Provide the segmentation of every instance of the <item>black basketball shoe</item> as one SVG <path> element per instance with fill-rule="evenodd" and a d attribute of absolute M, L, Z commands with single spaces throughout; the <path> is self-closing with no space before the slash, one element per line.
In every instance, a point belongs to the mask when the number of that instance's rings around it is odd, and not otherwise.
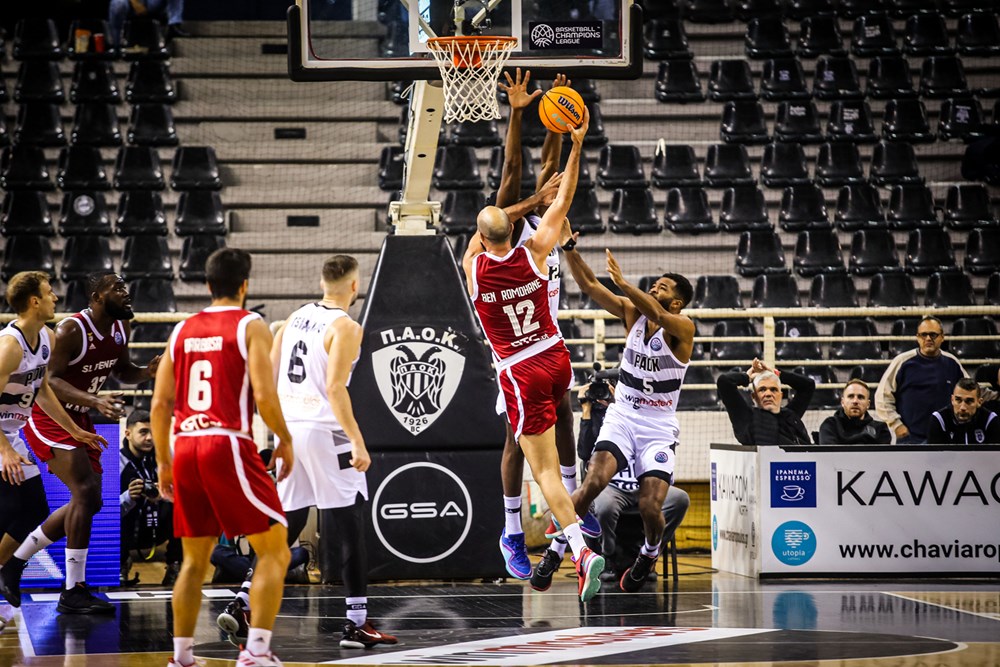
<path fill-rule="evenodd" d="M 531 575 L 530 580 L 530 584 L 533 589 L 539 591 L 546 591 L 551 585 L 553 576 L 561 564 L 562 558 L 557 552 L 551 549 L 546 549 Z"/>
<path fill-rule="evenodd" d="M 103 599 L 96 597 L 85 582 L 79 582 L 73 588 L 62 590 L 57 608 L 57 612 L 69 614 L 115 614 L 115 609 L 114 605 Z"/>
<path fill-rule="evenodd" d="M 633 565 L 624 572 L 620 581 L 620 588 L 626 592 L 636 592 L 640 590 L 645 582 L 648 575 L 652 570 L 655 565 L 657 558 L 644 555 L 640 552 L 637 556 Z"/>
<path fill-rule="evenodd" d="M 238 597 L 231 601 L 217 618 L 217 625 L 227 634 L 229 642 L 238 647 L 242 647 L 247 643 L 251 612 Z"/>
<path fill-rule="evenodd" d="M 363 649 L 369 649 L 380 644 L 395 645 L 398 641 L 397 637 L 379 631 L 368 621 L 360 626 L 348 620 L 345 624 L 340 644 L 340 648 Z"/>
<path fill-rule="evenodd" d="M 14 608 L 19 608 L 21 604 L 20 581 L 27 562 L 19 558 L 12 556 L 4 566 L 0 570 L 0 593 Z"/>

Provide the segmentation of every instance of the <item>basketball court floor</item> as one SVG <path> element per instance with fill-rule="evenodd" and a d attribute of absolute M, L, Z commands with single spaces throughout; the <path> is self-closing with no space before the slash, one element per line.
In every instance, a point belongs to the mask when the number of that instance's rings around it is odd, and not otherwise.
<path fill-rule="evenodd" d="M 522 582 L 474 583 L 418 582 L 370 587 L 369 608 L 378 627 L 399 636 L 399 645 L 367 651 L 351 651 L 338 648 L 343 601 L 338 586 L 288 586 L 272 644 L 285 665 L 344 664 L 500 665 L 753 665 L 822 664 L 843 667 L 988 667 L 1000 665 L 1000 581 L 806 582 L 761 584 L 740 576 L 712 572 L 708 557 L 681 557 L 679 584 L 662 578 L 638 594 L 624 594 L 609 581 L 599 596 L 585 606 L 577 601 L 575 580 L 566 561 L 549 591 L 539 594 Z M 76 617 L 56 614 L 56 593 L 29 595 L 17 616 L 0 635 L 0 665 L 163 667 L 171 654 L 169 591 L 153 588 L 107 593 L 118 609 L 114 617 Z M 233 588 L 207 589 L 197 636 L 197 654 L 207 667 L 234 663 L 236 652 L 215 627 L 214 619 L 235 592 Z"/>

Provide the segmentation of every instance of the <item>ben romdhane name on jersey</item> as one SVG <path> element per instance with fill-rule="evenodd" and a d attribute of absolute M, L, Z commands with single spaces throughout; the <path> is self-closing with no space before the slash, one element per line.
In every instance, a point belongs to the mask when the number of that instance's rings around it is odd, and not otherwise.
<path fill-rule="evenodd" d="M 541 282 L 538 278 L 529 283 L 512 288 L 499 290 L 499 301 L 508 301 L 525 297 L 542 288 Z M 481 296 L 483 303 L 495 303 L 497 300 L 497 292 L 484 292 Z"/>

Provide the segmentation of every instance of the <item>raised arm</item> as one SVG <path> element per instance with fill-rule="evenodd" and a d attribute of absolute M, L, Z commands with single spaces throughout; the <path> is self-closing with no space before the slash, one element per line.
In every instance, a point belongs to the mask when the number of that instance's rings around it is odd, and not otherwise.
<path fill-rule="evenodd" d="M 627 298 L 616 295 L 598 281 L 594 274 L 574 245 L 568 249 L 564 246 L 564 257 L 575 281 L 583 292 L 602 308 L 611 314 L 623 320 L 635 320 L 635 308 Z M 574 241 L 577 235 L 573 235 Z"/>
<path fill-rule="evenodd" d="M 556 173 L 549 178 L 534 194 L 522 200 L 508 206 L 504 207 L 504 211 L 512 222 L 517 220 L 539 207 L 548 207 L 558 195 L 561 184 L 564 179 L 564 174 Z M 516 243 L 516 239 L 512 239 L 512 243 Z"/>
<path fill-rule="evenodd" d="M 523 110 L 542 93 L 541 89 L 529 94 L 526 89 L 531 77 L 530 71 L 525 71 L 522 79 L 521 70 L 517 67 L 514 80 L 508 72 L 503 72 L 508 84 L 499 83 L 499 87 L 507 92 L 508 100 L 511 109 L 508 122 L 501 182 L 497 192 L 496 206 L 503 208 L 516 201 L 520 195 L 522 167 L 521 132 L 521 123 Z"/>
<path fill-rule="evenodd" d="M 792 390 L 792 395 L 786 407 L 793 412 L 801 419 L 809 407 L 813 395 L 815 391 L 815 381 L 811 378 L 788 371 L 783 371 L 780 376 L 781 382 L 788 385 Z"/>
<path fill-rule="evenodd" d="M 547 131 L 541 150 L 541 163 L 539 172 L 536 179 L 536 191 L 540 189 L 558 169 L 560 160 L 563 134 L 555 132 Z M 564 74 L 558 74 L 553 81 L 553 87 L 564 86 L 570 86 L 571 82 Z"/>

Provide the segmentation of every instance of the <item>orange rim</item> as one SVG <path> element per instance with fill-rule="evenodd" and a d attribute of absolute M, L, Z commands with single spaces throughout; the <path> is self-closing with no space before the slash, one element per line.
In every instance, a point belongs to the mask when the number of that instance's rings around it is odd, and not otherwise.
<path fill-rule="evenodd" d="M 438 37 L 427 39 L 427 47 L 434 51 L 451 53 L 454 66 L 458 68 L 481 67 L 481 53 L 484 47 L 512 48 L 518 38 L 507 36 L 450 36 L 448 37 Z M 466 54 L 462 52 L 462 47 L 476 45 L 480 47 L 477 51 L 469 53 L 471 61 L 466 62 Z"/>

